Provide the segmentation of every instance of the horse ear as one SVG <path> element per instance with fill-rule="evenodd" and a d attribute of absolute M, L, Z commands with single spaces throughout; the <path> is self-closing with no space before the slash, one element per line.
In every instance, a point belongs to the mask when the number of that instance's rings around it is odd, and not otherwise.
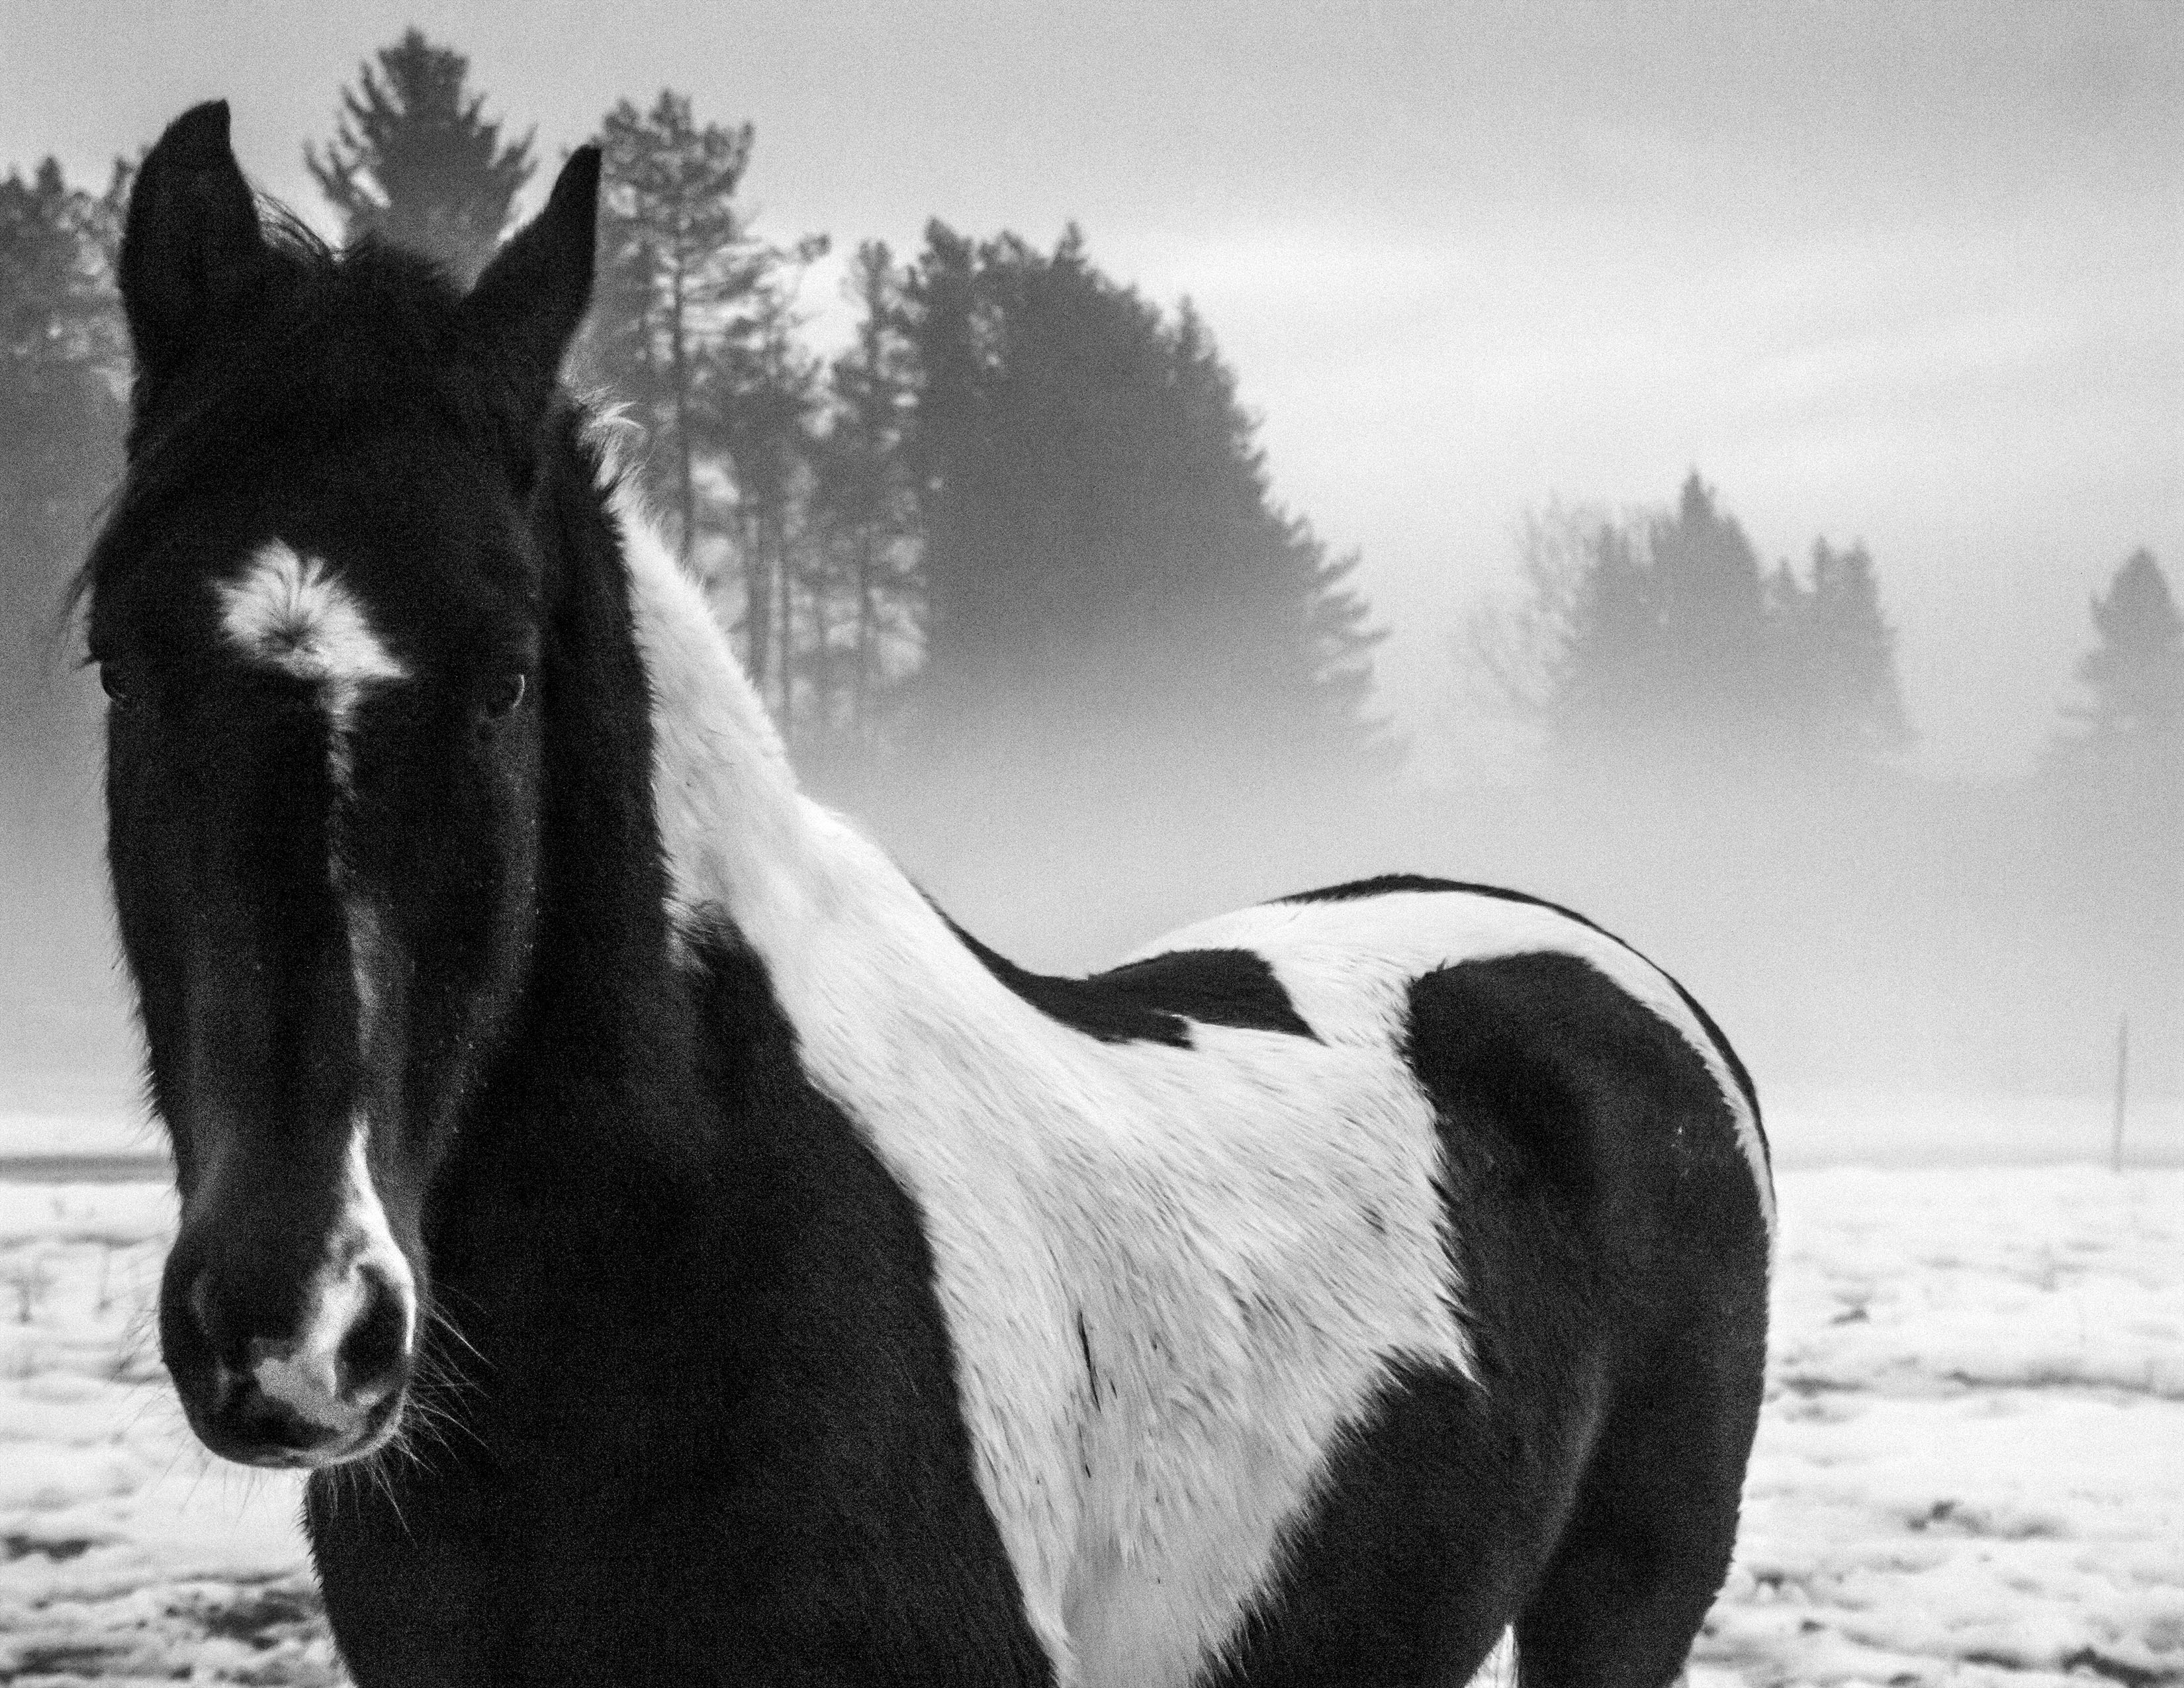
<path fill-rule="evenodd" d="M 261 259 L 265 250 L 254 199 L 229 145 L 229 106 L 218 100 L 198 105 L 173 121 L 145 159 L 131 193 L 120 260 L 120 288 L 140 374 L 155 380 L 180 365 L 196 340 L 208 313 Z"/>
<path fill-rule="evenodd" d="M 463 304 L 464 314 L 499 363 L 519 381 L 537 408 L 543 409 L 553 390 L 561 360 L 588 306 L 594 269 L 597 196 L 602 157 L 597 145 L 577 148 L 564 165 L 542 214 L 509 241 L 488 265 Z"/>

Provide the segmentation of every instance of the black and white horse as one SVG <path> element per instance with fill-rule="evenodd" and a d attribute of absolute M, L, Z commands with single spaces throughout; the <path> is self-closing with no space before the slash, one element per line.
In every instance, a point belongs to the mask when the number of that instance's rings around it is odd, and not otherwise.
<path fill-rule="evenodd" d="M 146 159 L 129 210 L 121 281 L 138 365 L 127 479 L 87 567 L 91 648 L 108 684 L 111 874 L 182 1205 L 160 1305 L 164 1357 L 195 1431 L 220 1455 L 310 1468 L 306 1519 L 336 1637 L 361 1684 L 1461 1684 L 1510 1627 L 1527 1683 L 1660 1685 L 1674 1676 L 1726 1569 L 1759 1396 L 1772 1208 L 1750 1084 L 1712 1023 L 1663 972 L 1578 917 L 1508 893 L 1407 878 L 1323 891 L 1208 921 L 1086 980 L 1030 976 L 958 933 L 872 844 L 803 797 L 719 627 L 611 476 L 555 376 L 591 286 L 598 154 L 586 148 L 466 298 L 412 259 L 369 246 L 337 259 L 260 220 L 229 148 L 224 105 L 185 114 Z"/>

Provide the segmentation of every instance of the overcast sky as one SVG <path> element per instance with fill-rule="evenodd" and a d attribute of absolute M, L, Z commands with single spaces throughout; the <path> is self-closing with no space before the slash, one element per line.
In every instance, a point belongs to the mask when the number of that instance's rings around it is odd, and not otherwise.
<path fill-rule="evenodd" d="M 265 189 L 322 218 L 299 148 L 330 131 L 340 85 L 411 21 L 468 54 L 489 109 L 555 159 L 618 97 L 687 90 L 704 118 L 756 124 L 749 194 L 772 231 L 915 246 L 926 218 L 1048 242 L 1074 218 L 1102 266 L 1162 301 L 1196 300 L 1260 414 L 1278 493 L 1338 546 L 1363 550 L 1362 582 L 1395 635 L 1382 662 L 1385 693 L 1435 759 L 1461 754 L 1436 704 L 1457 699 L 1452 646 L 1471 602 L 1507 579 L 1522 514 L 1553 497 L 1618 506 L 1665 502 L 1696 465 L 1769 560 L 1862 538 L 1879 565 L 1926 767 L 1951 774 L 2008 773 L 2037 753 L 2089 632 L 2086 599 L 2141 543 L 2184 585 L 2184 8 L 2174 0 L 1745 4 L 1000 4 L 381 3 L 318 7 L 141 0 L 0 0 L 0 170 L 53 153 L 87 181 L 196 99 L 228 97 L 243 165 Z"/>

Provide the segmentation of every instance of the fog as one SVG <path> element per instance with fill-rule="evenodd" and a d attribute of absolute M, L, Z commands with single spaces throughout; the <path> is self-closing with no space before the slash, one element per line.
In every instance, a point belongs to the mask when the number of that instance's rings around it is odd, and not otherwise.
<path fill-rule="evenodd" d="M 1325 794 L 1323 777 L 1263 758 L 1238 758 L 1216 792 L 1200 773 L 1206 745 L 1150 745 L 1134 732 L 1068 767 L 955 769 L 892 797 L 872 823 L 912 872 L 967 926 L 1025 963 L 1061 971 L 1096 967 L 1173 925 L 1243 902 L 1380 872 L 1410 871 L 1518 888 L 1577 909 L 1648 954 L 1706 1002 L 1767 1089 L 2106 1096 L 2113 1080 L 2118 1017 L 2131 1015 L 2133 1085 L 2148 1098 L 2184 1089 L 2184 953 L 2176 806 L 2073 812 L 2036 789 L 1877 777 L 1808 783 L 1785 774 L 1730 780 L 1633 767 L 1618 781 L 1420 784 Z"/>
<path fill-rule="evenodd" d="M 1708 1005 L 1773 1101 L 1893 1120 L 2068 1097 L 2100 1156 L 2125 1016 L 2138 1152 L 2184 1158 L 2184 826 L 2173 766 L 2075 780 L 2059 771 L 2090 596 L 2140 544 L 2184 580 L 2178 106 L 2184 28 L 2167 7 L 1845 7 L 1628 6 L 1535 28 L 1521 9 L 1383 6 L 1353 29 L 1310 7 L 1171 8 L 1058 31 L 975 8 L 627 8 L 623 27 L 582 53 L 577 9 L 373 4 L 342 19 L 93 5 L 14 14 L 0 78 L 0 173 L 53 152 L 82 187 L 193 98 L 230 95 L 244 164 L 273 192 L 320 215 L 299 159 L 360 57 L 415 19 L 470 53 L 491 108 L 552 159 L 617 97 L 688 85 L 706 116 L 757 122 L 753 198 L 768 228 L 835 236 L 808 298 L 825 337 L 840 254 L 868 233 L 913 249 L 926 215 L 1044 241 L 1081 217 L 1096 262 L 1156 300 L 1196 299 L 1260 421 L 1275 494 L 1364 561 L 1355 578 L 1382 630 L 1374 698 L 1400 753 L 1369 773 L 1338 770 L 1192 711 L 1081 702 L 1062 740 L 921 742 L 876 772 L 814 774 L 966 928 L 1030 967 L 1084 972 L 1203 914 L 1313 885 L 1397 870 L 1505 884 L 1567 904 L 1640 947 Z M 1872 543 L 1914 738 L 1855 770 L 1795 758 L 1559 759 L 1541 726 L 1479 695 L 1463 633 L 1481 604 L 1515 590 L 1524 518 L 1554 496 L 1658 503 L 1696 465 L 1749 528 L 1764 567 L 1826 535 Z M 102 883 L 97 686 L 78 671 L 53 572 L 7 604 L 0 844 L 0 1111 L 127 1113 L 138 1059 Z"/>
<path fill-rule="evenodd" d="M 1938 778 L 1898 766 L 1803 768 L 1790 763 L 1565 765 L 1535 744 L 1494 775 L 1428 781 L 1410 760 L 1356 773 L 1284 755 L 1256 736 L 1173 713 L 1082 708 L 1032 748 L 994 730 L 888 760 L 877 772 L 816 779 L 816 794 L 853 814 L 961 923 L 1020 962 L 1044 972 L 1092 971 L 1186 922 L 1252 900 L 1384 872 L 1417 872 L 1513 887 L 1571 906 L 1632 943 L 1675 975 L 1711 1009 L 1778 1110 L 1831 1097 L 1831 1132 L 1847 1109 L 1880 1109 L 1882 1125 L 1833 1147 L 1894 1159 L 1943 1147 L 1955 1153 L 2104 1155 L 2119 1018 L 2130 1017 L 2135 1158 L 2184 1156 L 2184 852 L 2174 758 L 2162 779 L 2071 783 L 2059 774 L 1985 783 Z M 97 686 L 71 666 L 54 614 L 15 632 L 16 713 L 0 768 L 0 1112 L 119 1114 L 132 1111 L 137 1058 L 103 886 Z M 2073 1097 L 2083 1139 L 1983 1138 L 1944 1113 Z M 1828 1139 L 1808 1130 L 1794 1144 L 1795 1158 L 1832 1158 Z M 1006 718 L 1011 699 L 982 699 L 988 721 Z"/>
<path fill-rule="evenodd" d="M 2176 1159 L 2184 1061 L 2184 905 L 2175 810 L 2125 799 L 2075 812 L 2036 788 L 1930 782 L 1890 774 L 1819 783 L 1776 772 L 1732 781 L 1633 767 L 1625 778 L 1425 783 L 1411 777 L 1355 782 L 1141 721 L 1088 723 L 1078 749 L 1035 762 L 992 755 L 906 763 L 852 791 L 832 790 L 961 923 L 1024 965 L 1057 972 L 1096 969 L 1180 923 L 1254 900 L 1386 871 L 1421 872 L 1515 887 L 1571 905 L 1646 952 L 1706 1003 L 1757 1076 L 1764 1102 L 1793 1115 L 1817 1096 L 1889 1114 L 1854 1146 L 1885 1158 L 1918 1158 L 1921 1145 L 1886 1134 L 1928 1130 L 1934 1152 L 1980 1152 L 1936 1098 L 1986 1107 L 1995 1157 L 2105 1155 L 2118 1017 L 2130 1015 L 2134 1157 Z M 101 881 L 95 749 L 84 732 L 79 771 L 8 765 L 0 937 L 0 1109 L 72 1112 L 126 1107 L 136 1061 Z M 2085 1140 L 2010 1139 L 1992 1120 L 2010 1100 L 2077 1097 Z M 1810 1130 L 1791 1145 L 1793 1159 L 1835 1158 Z"/>

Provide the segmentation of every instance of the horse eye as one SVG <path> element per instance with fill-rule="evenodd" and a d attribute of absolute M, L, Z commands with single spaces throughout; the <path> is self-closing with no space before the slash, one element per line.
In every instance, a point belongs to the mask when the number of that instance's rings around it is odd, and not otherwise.
<path fill-rule="evenodd" d="M 527 691 L 527 672 L 521 669 L 512 669 L 497 674 L 488 682 L 480 703 L 481 714 L 486 720 L 497 720 L 510 715 L 522 701 Z"/>
<path fill-rule="evenodd" d="M 98 665 L 102 688 L 110 701 L 117 706 L 125 706 L 131 699 L 131 677 L 118 662 L 107 661 Z"/>

